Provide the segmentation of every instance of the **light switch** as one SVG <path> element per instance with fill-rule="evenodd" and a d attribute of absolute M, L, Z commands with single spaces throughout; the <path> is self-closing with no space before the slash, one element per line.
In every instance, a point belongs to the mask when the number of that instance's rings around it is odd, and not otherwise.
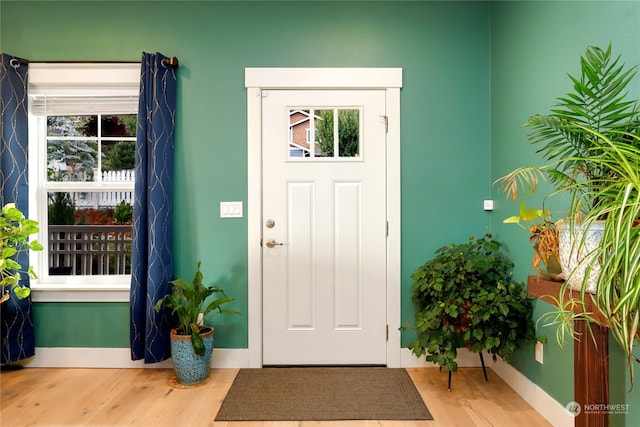
<path fill-rule="evenodd" d="M 220 202 L 220 218 L 239 218 L 243 217 L 243 202 L 239 201 L 232 202 Z"/>

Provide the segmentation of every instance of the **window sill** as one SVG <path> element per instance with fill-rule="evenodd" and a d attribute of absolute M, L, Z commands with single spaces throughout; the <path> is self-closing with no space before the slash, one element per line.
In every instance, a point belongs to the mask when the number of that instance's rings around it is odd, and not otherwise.
<path fill-rule="evenodd" d="M 101 283 L 89 285 L 76 285 L 61 283 L 34 283 L 31 285 L 32 293 L 31 292 L 32 301 L 36 303 L 43 302 L 130 302 L 130 284 L 128 283 Z"/>

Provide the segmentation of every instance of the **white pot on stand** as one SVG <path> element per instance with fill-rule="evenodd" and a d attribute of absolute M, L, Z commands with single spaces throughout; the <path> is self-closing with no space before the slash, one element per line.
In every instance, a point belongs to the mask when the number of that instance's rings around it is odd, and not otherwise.
<path fill-rule="evenodd" d="M 570 289 L 581 291 L 584 283 L 586 293 L 595 293 L 601 269 L 601 265 L 595 254 L 604 234 L 605 221 L 594 221 L 587 223 L 571 225 L 567 220 L 560 220 L 557 225 L 559 236 L 559 253 L 562 270 Z M 588 276 L 585 283 L 585 274 Z"/>

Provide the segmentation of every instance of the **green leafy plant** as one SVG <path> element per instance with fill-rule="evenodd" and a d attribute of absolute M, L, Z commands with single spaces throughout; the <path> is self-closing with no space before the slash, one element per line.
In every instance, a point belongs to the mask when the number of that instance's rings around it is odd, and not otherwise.
<path fill-rule="evenodd" d="M 134 169 L 135 165 L 134 161 L 135 159 L 135 141 L 124 141 L 116 144 L 114 146 L 109 152 L 105 161 L 109 166 L 103 170 L 115 170 Z"/>
<path fill-rule="evenodd" d="M 628 134 L 640 130 L 640 118 L 637 101 L 627 99 L 629 84 L 635 76 L 637 67 L 626 68 L 619 57 L 613 58 L 610 44 L 606 49 L 590 46 L 580 59 L 581 71 L 580 78 L 569 75 L 574 90 L 559 98 L 549 114 L 537 114 L 532 116 L 524 126 L 529 129 L 527 136 L 530 143 L 539 146 L 537 150 L 548 163 L 542 166 L 527 166 L 518 168 L 495 181 L 499 189 L 515 202 L 521 188 L 529 195 L 535 192 L 540 181 L 549 181 L 556 189 L 546 197 L 567 192 L 578 198 L 585 193 L 598 190 L 604 180 L 609 179 L 616 172 L 603 163 L 590 161 L 598 158 L 602 153 L 600 145 L 591 130 L 615 143 L 637 144 Z M 579 222 L 582 214 L 592 208 L 599 200 L 592 200 L 590 205 L 584 204 L 581 212 L 576 212 L 575 222 Z M 549 252 L 558 253 L 558 242 L 557 238 L 541 248 Z M 550 221 L 542 221 L 540 230 L 551 225 Z M 545 258 L 544 253 L 538 253 L 539 258 Z"/>
<path fill-rule="evenodd" d="M 599 324 L 608 328 L 610 333 L 626 354 L 632 385 L 634 380 L 634 362 L 640 362 L 640 358 L 634 354 L 634 346 L 640 343 L 640 135 L 625 133 L 625 137 L 636 141 L 635 144 L 621 144 L 591 130 L 585 130 L 593 135 L 594 150 L 599 152 L 599 156 L 590 158 L 591 162 L 596 163 L 612 171 L 609 177 L 599 179 L 598 185 L 593 187 L 591 191 L 581 193 L 581 197 L 574 197 L 569 210 L 571 218 L 586 204 L 594 207 L 583 216 L 583 224 L 605 218 L 604 234 L 601 242 L 594 255 L 600 262 L 601 270 L 593 297 L 583 291 L 573 304 L 582 305 L 587 298 L 594 298 L 598 309 L 607 321 Z M 562 327 L 569 322 L 560 313 L 555 323 Z M 586 314 L 581 320 L 596 321 Z M 561 295 L 565 293 L 566 283 L 561 290 Z M 575 337 L 572 329 L 568 329 L 569 333 Z"/>
<path fill-rule="evenodd" d="M 515 224 L 526 231 L 530 234 L 529 241 L 533 244 L 534 254 L 532 261 L 532 266 L 538 273 L 538 277 L 541 274 L 540 263 L 543 263 L 547 271 L 547 275 L 560 273 L 559 256 L 558 230 L 549 210 L 543 209 L 528 208 L 524 199 L 519 209 L 521 214 L 504 219 L 503 223 L 510 223 Z"/>
<path fill-rule="evenodd" d="M 541 166 L 520 167 L 496 181 L 502 191 L 515 201 L 520 189 L 530 194 L 536 191 L 539 180 L 547 180 L 556 187 L 547 197 L 562 193 L 569 195 L 570 205 L 566 220 L 572 228 L 577 224 L 588 225 L 596 221 L 604 221 L 604 235 L 597 249 L 592 254 L 601 266 L 594 295 L 586 294 L 585 289 L 590 269 L 587 269 L 579 296 L 559 305 L 557 312 L 549 315 L 545 319 L 561 328 L 557 335 L 560 345 L 567 335 L 577 338 L 573 329 L 573 320 L 597 321 L 588 313 L 573 313 L 573 307 L 584 307 L 586 299 L 593 298 L 598 309 L 606 320 L 603 324 L 626 353 L 632 385 L 634 380 L 633 364 L 640 360 L 633 352 L 634 346 L 640 343 L 640 113 L 638 101 L 628 98 L 628 86 L 636 75 L 637 66 L 627 68 L 620 60 L 620 56 L 613 58 L 610 44 L 606 50 L 590 46 L 581 60 L 581 78 L 570 77 L 574 90 L 558 100 L 550 114 L 533 116 L 525 126 L 530 127 L 529 142 L 540 146 L 538 151 L 548 163 Z M 568 284 L 561 287 L 557 301 L 563 301 Z M 573 272 L 562 272 L 568 278 Z"/>
<path fill-rule="evenodd" d="M 413 301 L 416 307 L 415 326 L 405 322 L 400 330 L 413 329 L 418 337 L 408 346 L 417 357 L 425 355 L 427 360 L 453 371 L 457 371 L 457 348 L 464 347 L 473 352 L 485 351 L 505 359 L 518 348 L 536 342 L 535 326 L 532 320 L 531 298 L 523 288 L 523 284 L 512 280 L 513 264 L 501 250 L 501 243 L 493 239 L 489 233 L 480 238 L 471 237 L 467 243 L 443 246 L 435 252 L 435 257 L 416 269 L 412 275 Z"/>
<path fill-rule="evenodd" d="M 530 193 L 536 190 L 539 178 L 547 179 L 560 191 L 569 189 L 583 191 L 588 191 L 592 186 L 598 187 L 602 179 L 608 179 L 614 171 L 607 166 L 590 160 L 602 154 L 596 135 L 602 135 L 612 142 L 619 142 L 627 144 L 638 144 L 635 140 L 627 135 L 637 132 L 640 127 L 640 115 L 637 101 L 628 99 L 628 86 L 636 74 L 637 67 L 626 68 L 620 61 L 620 56 L 613 58 L 610 44 L 607 49 L 590 46 L 581 58 L 581 77 L 577 78 L 570 75 L 574 90 L 559 98 L 549 114 L 532 116 L 524 126 L 529 128 L 528 137 L 530 143 L 541 147 L 536 151 L 549 163 L 541 167 L 532 166 L 519 168 L 497 181 L 508 198 L 517 199 L 518 187 L 525 187 Z M 573 186 L 577 181 L 581 182 L 580 187 Z"/>
<path fill-rule="evenodd" d="M 25 273 L 32 278 L 37 278 L 32 266 L 25 268 L 15 260 L 20 252 L 31 250 L 40 252 L 44 247 L 36 240 L 30 241 L 29 236 L 39 231 L 38 222 L 27 219 L 21 211 L 16 207 L 15 203 L 8 203 L 3 206 L 0 215 L 0 282 L 2 289 L 2 294 L 0 297 L 0 302 L 4 302 L 9 298 L 9 294 L 6 290 L 7 287 L 13 290 L 17 297 L 21 299 L 30 296 L 30 288 L 20 285 L 21 273 Z"/>
<path fill-rule="evenodd" d="M 116 207 L 114 211 L 114 218 L 116 223 L 121 224 L 126 224 L 132 222 L 133 214 L 133 208 L 134 207 L 122 200 Z"/>
<path fill-rule="evenodd" d="M 69 192 L 55 192 L 53 193 L 49 193 L 48 220 L 49 225 L 71 225 L 75 224 L 75 208 Z"/>
<path fill-rule="evenodd" d="M 582 339 L 573 327 L 573 322 L 577 320 L 590 320 L 586 324 L 586 329 L 593 340 L 595 338 L 589 322 L 598 322 L 591 312 L 587 311 L 586 304 L 582 301 L 576 298 L 568 298 L 563 301 L 558 297 L 547 295 L 547 297 L 557 309 L 545 313 L 535 322 L 545 327 L 555 327 L 556 340 L 562 348 L 569 338 L 577 340 Z"/>
<path fill-rule="evenodd" d="M 178 322 L 176 329 L 178 334 L 191 336 L 191 340 L 195 353 L 201 356 L 206 352 L 203 341 L 199 334 L 203 329 L 209 328 L 198 320 L 206 318 L 209 313 L 213 312 L 212 316 L 227 314 L 238 314 L 240 312 L 223 309 L 222 306 L 234 300 L 234 298 L 228 297 L 223 290 L 214 285 L 204 285 L 203 280 L 203 275 L 200 269 L 201 261 L 198 261 L 195 275 L 191 283 L 187 282 L 180 278 L 172 281 L 172 293 L 159 300 L 154 308 L 159 312 L 164 307 L 170 308 L 177 316 Z M 206 301 L 211 296 L 215 298 L 206 304 Z"/>

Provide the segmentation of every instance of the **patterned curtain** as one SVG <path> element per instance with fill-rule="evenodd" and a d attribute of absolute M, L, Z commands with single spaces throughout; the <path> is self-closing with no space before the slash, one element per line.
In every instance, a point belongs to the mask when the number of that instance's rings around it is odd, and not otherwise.
<path fill-rule="evenodd" d="M 27 81 L 28 69 L 27 63 L 9 55 L 1 54 L 0 77 L 0 132 L 2 143 L 0 147 L 0 205 L 13 202 L 28 218 L 28 163 L 27 159 L 28 139 Z M 11 290 L 11 298 L 0 305 L 1 321 L 1 337 L 2 343 L 0 364 L 12 363 L 35 355 L 34 331 L 31 298 L 18 299 Z M 21 252 L 16 261 L 23 266 L 29 265 L 29 253 Z M 22 285 L 29 286 L 29 278 L 23 275 Z"/>
<path fill-rule="evenodd" d="M 174 132 L 176 96 L 176 77 L 175 70 L 162 64 L 168 59 L 160 54 L 143 53 L 142 58 L 137 137 L 135 160 L 135 180 L 132 261 L 132 275 L 130 305 L 130 332 L 132 360 L 144 359 L 145 363 L 159 362 L 170 357 L 170 325 L 166 310 L 156 314 L 155 303 L 172 290 L 169 281 L 173 279 L 172 216 Z"/>

